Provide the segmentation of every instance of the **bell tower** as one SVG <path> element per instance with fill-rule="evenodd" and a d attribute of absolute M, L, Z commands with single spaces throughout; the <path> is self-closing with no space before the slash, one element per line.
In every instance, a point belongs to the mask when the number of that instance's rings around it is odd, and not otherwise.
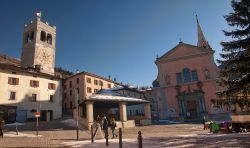
<path fill-rule="evenodd" d="M 41 19 L 41 12 L 37 13 L 36 14 L 36 18 L 33 22 L 32 20 L 28 25 L 25 25 L 23 33 L 22 53 L 21 58 L 21 67 L 26 68 L 39 68 L 40 72 L 52 75 L 54 75 L 55 57 L 55 53 L 56 31 L 56 26 L 50 26 L 48 22 L 42 22 Z"/>

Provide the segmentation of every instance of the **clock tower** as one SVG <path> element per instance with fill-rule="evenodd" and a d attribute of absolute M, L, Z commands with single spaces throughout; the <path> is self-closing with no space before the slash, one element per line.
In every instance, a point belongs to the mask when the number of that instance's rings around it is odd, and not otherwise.
<path fill-rule="evenodd" d="M 56 30 L 56 26 L 50 26 L 48 22 L 42 22 L 41 19 L 41 11 L 40 13 L 36 13 L 36 18 L 33 22 L 32 20 L 28 25 L 25 25 L 23 33 L 22 53 L 21 58 L 21 67 L 26 68 L 40 68 L 40 72 L 52 75 L 54 75 L 55 57 L 55 52 Z"/>

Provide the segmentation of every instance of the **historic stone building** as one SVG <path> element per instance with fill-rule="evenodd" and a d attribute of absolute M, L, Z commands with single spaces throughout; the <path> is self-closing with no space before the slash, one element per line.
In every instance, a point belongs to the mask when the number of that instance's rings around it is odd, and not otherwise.
<path fill-rule="evenodd" d="M 211 99 L 216 99 L 216 82 L 218 70 L 217 66 L 214 61 L 214 57 L 213 56 L 214 52 L 208 43 L 204 36 L 197 18 L 198 41 L 197 46 L 192 45 L 181 42 L 175 47 L 160 57 L 156 59 L 155 63 L 158 69 L 158 74 L 156 79 L 153 83 L 154 88 L 153 89 L 154 102 L 156 102 L 153 108 L 158 111 L 157 116 L 158 119 L 163 119 L 172 118 L 180 120 L 197 119 L 201 119 L 204 114 L 210 113 Z"/>
<path fill-rule="evenodd" d="M 39 14 L 34 21 L 32 21 L 24 27 L 23 38 L 22 53 L 21 62 L 16 59 L 10 58 L 7 56 L 1 56 L 0 73 L 0 84 L 1 82 L 0 92 L 1 96 L 0 101 L 0 111 L 5 113 L 5 118 L 11 121 L 15 121 L 15 119 L 20 122 L 29 119 L 35 118 L 35 112 L 41 112 L 41 120 L 46 121 L 61 118 L 62 114 L 62 86 L 60 77 L 55 76 L 54 72 L 55 58 L 55 45 L 56 31 L 55 26 L 51 27 L 47 22 L 45 23 L 41 21 L 41 15 Z M 8 115 L 12 114 L 12 116 Z"/>
<path fill-rule="evenodd" d="M 53 27 L 48 24 L 48 22 L 42 22 L 40 17 L 37 17 L 37 19 L 33 21 L 29 24 L 25 26 L 23 34 L 23 43 L 22 48 L 21 63 L 21 67 L 26 68 L 31 67 L 35 67 L 39 68 L 41 72 L 46 73 L 52 75 L 54 75 L 55 60 L 55 50 L 56 32 L 56 28 L 54 25 Z"/>

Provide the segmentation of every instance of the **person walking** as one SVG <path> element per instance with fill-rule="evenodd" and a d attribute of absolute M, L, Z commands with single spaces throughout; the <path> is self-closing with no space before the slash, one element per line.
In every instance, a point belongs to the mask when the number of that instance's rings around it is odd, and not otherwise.
<path fill-rule="evenodd" d="M 115 135 L 117 139 L 118 135 L 115 133 L 116 123 L 115 118 L 111 118 L 111 120 L 110 124 L 113 137 L 111 138 L 115 138 Z"/>
<path fill-rule="evenodd" d="M 0 118 L 0 137 L 3 138 L 3 131 L 4 123 L 4 119 L 2 118 Z"/>
<path fill-rule="evenodd" d="M 104 131 L 108 130 L 108 121 L 105 115 L 103 118 L 102 130 L 103 128 L 104 133 L 107 133 Z"/>
<path fill-rule="evenodd" d="M 98 124 L 98 126 L 100 126 L 102 130 L 102 120 L 100 116 L 101 115 L 97 115 L 97 117 L 96 121 Z"/>

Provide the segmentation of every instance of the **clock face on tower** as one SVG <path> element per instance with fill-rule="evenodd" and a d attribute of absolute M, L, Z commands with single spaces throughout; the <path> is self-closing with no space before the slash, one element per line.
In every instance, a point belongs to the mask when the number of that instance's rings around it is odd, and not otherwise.
<path fill-rule="evenodd" d="M 46 50 L 42 49 L 41 48 L 41 52 L 39 56 L 41 56 L 39 58 L 42 63 L 46 64 L 50 64 L 51 62 L 51 57 L 52 59 L 50 52 L 49 54 Z"/>

